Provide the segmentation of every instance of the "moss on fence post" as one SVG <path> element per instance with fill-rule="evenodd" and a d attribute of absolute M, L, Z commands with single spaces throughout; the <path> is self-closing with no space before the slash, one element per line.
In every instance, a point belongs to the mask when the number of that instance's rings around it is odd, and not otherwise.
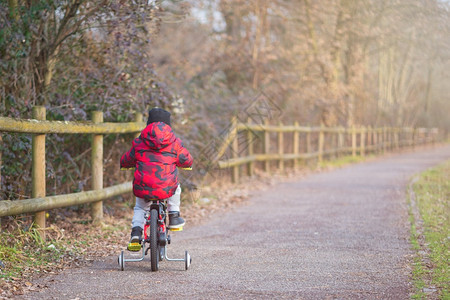
<path fill-rule="evenodd" d="M 46 165 L 45 156 L 45 134 L 34 134 L 32 138 L 32 198 L 46 197 L 46 170 L 45 163 Z M 39 229 L 44 229 L 46 226 L 45 214 L 46 215 L 45 211 L 35 212 L 34 220 L 35 226 Z M 45 107 L 39 106 L 35 106 L 32 110 L 32 117 L 37 120 L 46 120 L 46 111 Z M 45 230 L 39 230 L 38 232 L 43 240 L 45 240 Z"/>
<path fill-rule="evenodd" d="M 91 165 L 92 181 L 92 190 L 98 190 L 103 188 L 103 135 L 99 134 L 94 134 L 92 137 Z M 91 211 L 91 215 L 94 222 L 97 223 L 103 219 L 103 201 L 92 202 Z M 93 123 L 103 123 L 103 112 L 97 111 L 93 111 L 91 116 Z"/>

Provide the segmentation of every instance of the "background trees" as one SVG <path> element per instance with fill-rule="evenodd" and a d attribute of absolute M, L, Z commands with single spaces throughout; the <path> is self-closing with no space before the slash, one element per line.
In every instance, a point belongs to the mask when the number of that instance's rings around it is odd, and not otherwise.
<path fill-rule="evenodd" d="M 163 11 L 157 4 L 140 1 L 83 1 L 79 0 L 61 1 L 35 0 L 29 1 L 0 1 L 0 79 L 1 115 L 26 118 L 31 117 L 31 107 L 35 105 L 47 105 L 47 119 L 60 120 L 85 120 L 92 109 L 104 111 L 106 121 L 126 120 L 135 111 L 143 111 L 150 105 L 168 106 L 172 97 L 164 83 L 159 81 L 154 71 L 149 52 L 152 38 L 157 33 Z M 87 172 L 89 162 L 85 158 L 89 145 L 88 137 L 81 137 L 51 135 L 47 140 L 48 154 L 47 173 L 49 177 L 48 187 L 54 187 L 51 193 L 58 193 L 57 189 L 82 190 L 89 179 Z M 26 136 L 3 134 L 3 161 L 1 198 L 19 198 L 29 196 L 30 158 L 27 154 L 30 147 L 30 138 Z M 119 149 L 111 146 L 120 144 L 117 136 L 106 139 L 111 145 L 107 158 L 111 166 Z"/>
<path fill-rule="evenodd" d="M 282 109 L 284 123 L 298 121 L 302 124 L 394 126 L 435 126 L 448 130 L 450 125 L 449 47 L 449 7 L 447 2 L 411 0 L 331 0 L 269 1 L 265 0 L 165 1 L 10 0 L 0 2 L 0 111 L 2 116 L 29 117 L 31 105 L 47 105 L 49 119 L 84 120 L 91 110 L 103 110 L 107 121 L 130 120 L 134 111 L 144 111 L 153 106 L 165 107 L 173 111 L 175 128 L 195 154 L 205 145 L 203 141 L 216 135 L 227 125 L 231 116 L 237 114 L 262 90 Z M 50 186 L 81 189 L 89 178 L 84 173 L 88 163 L 81 154 L 88 150 L 88 140 L 67 136 L 51 136 L 48 142 L 54 156 L 49 165 Z M 30 144 L 29 137 L 3 134 L 3 160 L 1 198 L 18 198 L 14 193 L 28 196 L 29 164 L 25 154 Z M 107 139 L 111 144 L 107 167 L 113 170 L 120 152 L 129 145 L 121 138 L 112 136 Z M 68 165 L 70 172 L 63 172 Z"/>
<path fill-rule="evenodd" d="M 428 2 L 399 0 L 395 1 L 348 1 L 344 0 L 298 1 L 246 1 L 229 0 L 223 1 L 191 3 L 190 15 L 183 23 L 162 23 L 161 30 L 165 33 L 158 37 L 158 45 L 153 53 L 155 66 L 161 76 L 170 80 L 172 86 L 187 99 L 195 99 L 208 109 L 219 106 L 214 101 L 221 103 L 226 99 L 231 114 L 237 111 L 243 102 L 250 101 L 259 89 L 272 95 L 284 110 L 284 118 L 298 120 L 302 123 L 320 123 L 349 126 L 354 124 L 375 125 L 415 126 L 437 124 L 444 127 L 445 118 L 432 116 L 430 107 L 441 107 L 440 111 L 448 111 L 448 85 L 444 78 L 448 76 L 448 42 L 445 36 L 448 32 L 448 4 L 437 1 Z M 169 61 L 166 57 L 177 57 L 173 52 L 182 53 L 183 60 Z M 173 69 L 182 76 L 172 77 Z M 169 49 L 173 42 L 177 44 L 176 49 Z M 222 107 L 219 114 L 225 115 Z"/>

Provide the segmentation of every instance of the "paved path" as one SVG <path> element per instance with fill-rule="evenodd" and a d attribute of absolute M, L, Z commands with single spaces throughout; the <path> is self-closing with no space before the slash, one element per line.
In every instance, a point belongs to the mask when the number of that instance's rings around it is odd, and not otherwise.
<path fill-rule="evenodd" d="M 411 253 L 408 240 L 409 228 L 405 196 L 408 180 L 413 174 L 450 158 L 450 146 L 395 155 L 325 173 L 311 175 L 299 181 L 279 184 L 267 191 L 255 193 L 246 205 L 224 214 L 214 216 L 210 221 L 200 226 L 189 228 L 173 237 L 174 244 L 169 249 L 171 256 L 182 255 L 187 248 L 193 257 L 193 263 L 190 270 L 184 272 L 182 263 L 161 262 L 159 272 L 151 273 L 149 260 L 139 263 L 128 263 L 124 272 L 118 271 L 116 257 L 96 262 L 90 267 L 68 270 L 54 278 L 47 289 L 25 295 L 30 299 L 189 299 L 257 299 L 261 298 L 316 299 L 408 299 L 411 286 L 409 279 L 410 270 L 408 266 Z"/>

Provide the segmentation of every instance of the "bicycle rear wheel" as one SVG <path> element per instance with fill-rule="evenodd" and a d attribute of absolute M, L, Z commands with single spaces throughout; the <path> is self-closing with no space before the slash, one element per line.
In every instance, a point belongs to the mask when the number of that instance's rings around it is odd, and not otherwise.
<path fill-rule="evenodd" d="M 151 270 L 154 271 L 158 271 L 159 267 L 160 253 L 160 249 L 158 233 L 158 210 L 156 209 L 152 209 L 150 213 L 150 242 Z"/>

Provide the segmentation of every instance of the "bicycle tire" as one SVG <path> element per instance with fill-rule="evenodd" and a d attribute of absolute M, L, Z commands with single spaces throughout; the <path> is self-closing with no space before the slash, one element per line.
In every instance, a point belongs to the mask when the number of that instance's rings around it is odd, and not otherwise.
<path fill-rule="evenodd" d="M 151 270 L 154 271 L 158 271 L 159 267 L 160 253 L 160 249 L 158 233 L 158 210 L 156 209 L 152 209 L 150 213 L 150 246 L 151 266 Z"/>

